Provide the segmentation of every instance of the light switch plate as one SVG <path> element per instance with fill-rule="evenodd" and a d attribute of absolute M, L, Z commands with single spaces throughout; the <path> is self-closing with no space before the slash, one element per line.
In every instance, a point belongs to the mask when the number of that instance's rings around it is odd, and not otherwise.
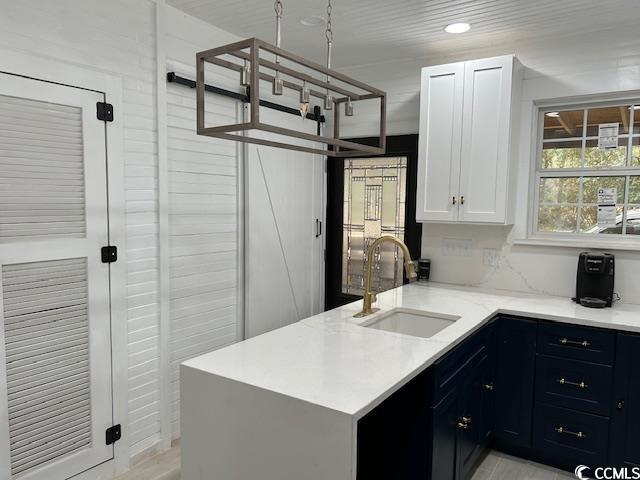
<path fill-rule="evenodd" d="M 470 257 L 472 253 L 472 243 L 473 243 L 471 239 L 461 239 L 445 238 L 443 244 L 443 256 Z"/>

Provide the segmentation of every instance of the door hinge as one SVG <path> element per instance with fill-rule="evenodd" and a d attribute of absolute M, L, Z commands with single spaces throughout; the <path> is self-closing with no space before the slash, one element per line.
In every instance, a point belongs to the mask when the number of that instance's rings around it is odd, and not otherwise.
<path fill-rule="evenodd" d="M 101 255 L 102 263 L 112 263 L 117 261 L 117 246 L 105 246 L 101 248 Z"/>
<path fill-rule="evenodd" d="M 97 119 L 102 121 L 111 122 L 114 120 L 114 113 L 112 104 L 104 102 L 97 102 Z"/>
<path fill-rule="evenodd" d="M 118 424 L 106 429 L 106 445 L 110 445 L 121 439 L 121 426 L 122 425 Z"/>

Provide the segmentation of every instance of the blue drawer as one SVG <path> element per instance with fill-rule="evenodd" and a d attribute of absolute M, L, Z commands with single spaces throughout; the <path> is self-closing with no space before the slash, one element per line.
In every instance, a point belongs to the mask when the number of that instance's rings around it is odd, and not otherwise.
<path fill-rule="evenodd" d="M 538 329 L 538 352 L 549 355 L 609 365 L 613 364 L 615 353 L 615 332 L 571 325 L 541 322 Z"/>
<path fill-rule="evenodd" d="M 535 408 L 534 419 L 533 446 L 543 457 L 561 460 L 564 463 L 569 463 L 591 465 L 605 465 L 607 461 L 607 449 L 609 433 L 609 418 L 553 406 L 537 403 Z"/>
<path fill-rule="evenodd" d="M 612 367 L 604 365 L 542 355 L 538 355 L 537 359 L 536 388 L 536 401 L 596 414 L 609 416 L 611 411 L 611 402 L 613 374 Z"/>

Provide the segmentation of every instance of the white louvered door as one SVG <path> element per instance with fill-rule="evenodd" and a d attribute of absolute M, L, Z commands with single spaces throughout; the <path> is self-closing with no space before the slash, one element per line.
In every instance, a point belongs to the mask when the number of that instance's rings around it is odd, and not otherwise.
<path fill-rule="evenodd" d="M 96 102 L 104 101 L 103 94 L 0 73 L 0 479 L 53 480 L 69 478 L 113 457 L 113 446 L 105 446 L 105 431 L 112 423 L 111 356 L 109 306 L 109 267 L 101 262 L 100 248 L 108 243 L 105 125 L 96 119 Z"/>

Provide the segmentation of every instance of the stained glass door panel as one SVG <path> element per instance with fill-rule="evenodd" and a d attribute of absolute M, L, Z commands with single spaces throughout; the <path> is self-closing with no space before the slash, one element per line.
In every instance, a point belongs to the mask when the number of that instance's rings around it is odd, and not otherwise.
<path fill-rule="evenodd" d="M 344 163 L 344 195 L 342 273 L 342 294 L 363 295 L 368 248 L 374 240 L 382 235 L 392 235 L 405 242 L 405 218 L 407 157 L 377 157 L 372 158 L 346 159 Z M 403 279 L 402 262 L 397 261 L 401 253 L 395 245 L 387 243 L 378 248 L 374 255 L 373 277 L 372 288 L 376 291 L 383 291 L 402 284 Z"/>

